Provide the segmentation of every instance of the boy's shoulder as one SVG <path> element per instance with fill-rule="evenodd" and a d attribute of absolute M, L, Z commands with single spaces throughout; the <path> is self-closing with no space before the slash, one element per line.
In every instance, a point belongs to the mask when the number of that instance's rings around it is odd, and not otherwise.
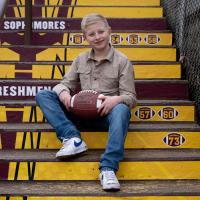
<path fill-rule="evenodd" d="M 77 57 L 77 59 L 81 61 L 86 60 L 87 60 L 90 53 L 90 51 L 83 51 L 85 52 L 81 52 Z"/>
<path fill-rule="evenodd" d="M 114 49 L 115 55 L 123 59 L 128 59 L 127 55 L 126 55 L 119 50 L 115 48 Z"/>

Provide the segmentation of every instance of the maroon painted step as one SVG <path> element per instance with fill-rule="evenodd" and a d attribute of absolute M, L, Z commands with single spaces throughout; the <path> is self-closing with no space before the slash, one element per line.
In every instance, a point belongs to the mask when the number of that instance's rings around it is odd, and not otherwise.
<path fill-rule="evenodd" d="M 123 18 L 108 18 L 108 21 L 113 30 L 144 30 L 165 30 L 167 29 L 167 25 L 166 18 L 135 18 L 129 18 L 131 19 Z M 74 31 L 81 30 L 80 26 L 82 18 L 81 20 L 80 18 L 74 19 L 68 19 L 65 17 L 60 17 L 58 18 L 33 18 L 33 30 L 67 30 Z M 11 16 L 6 18 L 5 18 L 2 24 L 1 30 L 24 30 L 25 24 L 24 18 L 15 18 L 15 16 Z"/>
<path fill-rule="evenodd" d="M 135 81 L 136 85 L 136 90 L 138 98 L 139 99 L 169 99 L 173 100 L 178 99 L 184 100 L 182 99 L 188 99 L 188 82 L 185 80 L 137 80 Z M 1 100 L 14 100 L 34 99 L 34 97 L 38 91 L 45 89 L 49 89 L 50 90 L 60 81 L 56 80 L 43 80 L 37 79 L 26 81 L 28 80 L 26 80 L 1 79 L 0 82 L 0 96 Z"/>

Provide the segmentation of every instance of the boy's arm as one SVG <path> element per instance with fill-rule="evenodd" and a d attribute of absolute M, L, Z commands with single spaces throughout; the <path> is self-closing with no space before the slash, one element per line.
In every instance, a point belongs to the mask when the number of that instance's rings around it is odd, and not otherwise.
<path fill-rule="evenodd" d="M 55 86 L 54 85 L 53 92 L 54 90 L 57 94 L 59 96 L 61 92 L 66 91 L 67 91 L 70 95 L 71 91 L 75 91 L 75 90 L 77 87 L 79 83 L 79 76 L 77 72 L 78 64 L 78 58 L 74 60 L 72 64 L 68 73 L 66 73 L 61 82 Z"/>
<path fill-rule="evenodd" d="M 133 68 L 131 62 L 127 59 L 125 63 L 123 65 L 120 71 L 119 84 L 119 92 L 122 99 L 122 102 L 129 106 L 131 108 L 136 106 L 136 95 L 134 79 L 134 73 Z"/>

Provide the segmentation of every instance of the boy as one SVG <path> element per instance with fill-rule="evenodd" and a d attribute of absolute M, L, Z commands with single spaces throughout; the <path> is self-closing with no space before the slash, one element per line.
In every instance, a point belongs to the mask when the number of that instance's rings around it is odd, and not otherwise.
<path fill-rule="evenodd" d="M 69 111 L 70 107 L 71 92 L 75 90 L 79 83 L 81 86 L 81 90 L 94 90 L 102 94 L 100 98 L 104 101 L 98 110 L 100 118 L 94 121 L 89 125 L 96 124 L 100 127 L 106 127 L 109 131 L 109 135 L 106 149 L 100 160 L 100 178 L 101 184 L 104 190 L 120 190 L 120 185 L 115 174 L 119 167 L 119 162 L 123 159 L 125 138 L 127 133 L 130 119 L 130 109 L 136 105 L 136 97 L 132 65 L 126 56 L 113 48 L 110 43 L 110 39 L 111 29 L 106 19 L 101 15 L 93 13 L 84 17 L 81 23 L 81 26 L 85 40 L 87 41 L 92 48 L 91 51 L 82 53 L 73 61 L 70 71 L 66 74 L 61 82 L 53 88 L 53 91 L 40 91 L 36 97 L 36 101 L 41 108 L 46 118 L 55 129 L 58 137 L 63 144 L 62 148 L 57 152 L 56 157 L 61 158 L 71 156 L 86 151 L 87 147 L 85 143 L 81 138 L 80 132 L 75 125 L 80 119 L 73 119 Z"/>

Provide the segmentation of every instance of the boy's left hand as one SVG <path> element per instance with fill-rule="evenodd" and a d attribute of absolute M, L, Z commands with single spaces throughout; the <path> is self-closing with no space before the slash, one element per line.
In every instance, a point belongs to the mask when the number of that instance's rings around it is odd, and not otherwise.
<path fill-rule="evenodd" d="M 98 113 L 101 115 L 99 116 L 104 116 L 108 114 L 112 109 L 115 105 L 119 104 L 122 100 L 120 96 L 107 96 L 101 95 L 97 98 L 102 100 L 102 103 L 98 110 Z"/>

